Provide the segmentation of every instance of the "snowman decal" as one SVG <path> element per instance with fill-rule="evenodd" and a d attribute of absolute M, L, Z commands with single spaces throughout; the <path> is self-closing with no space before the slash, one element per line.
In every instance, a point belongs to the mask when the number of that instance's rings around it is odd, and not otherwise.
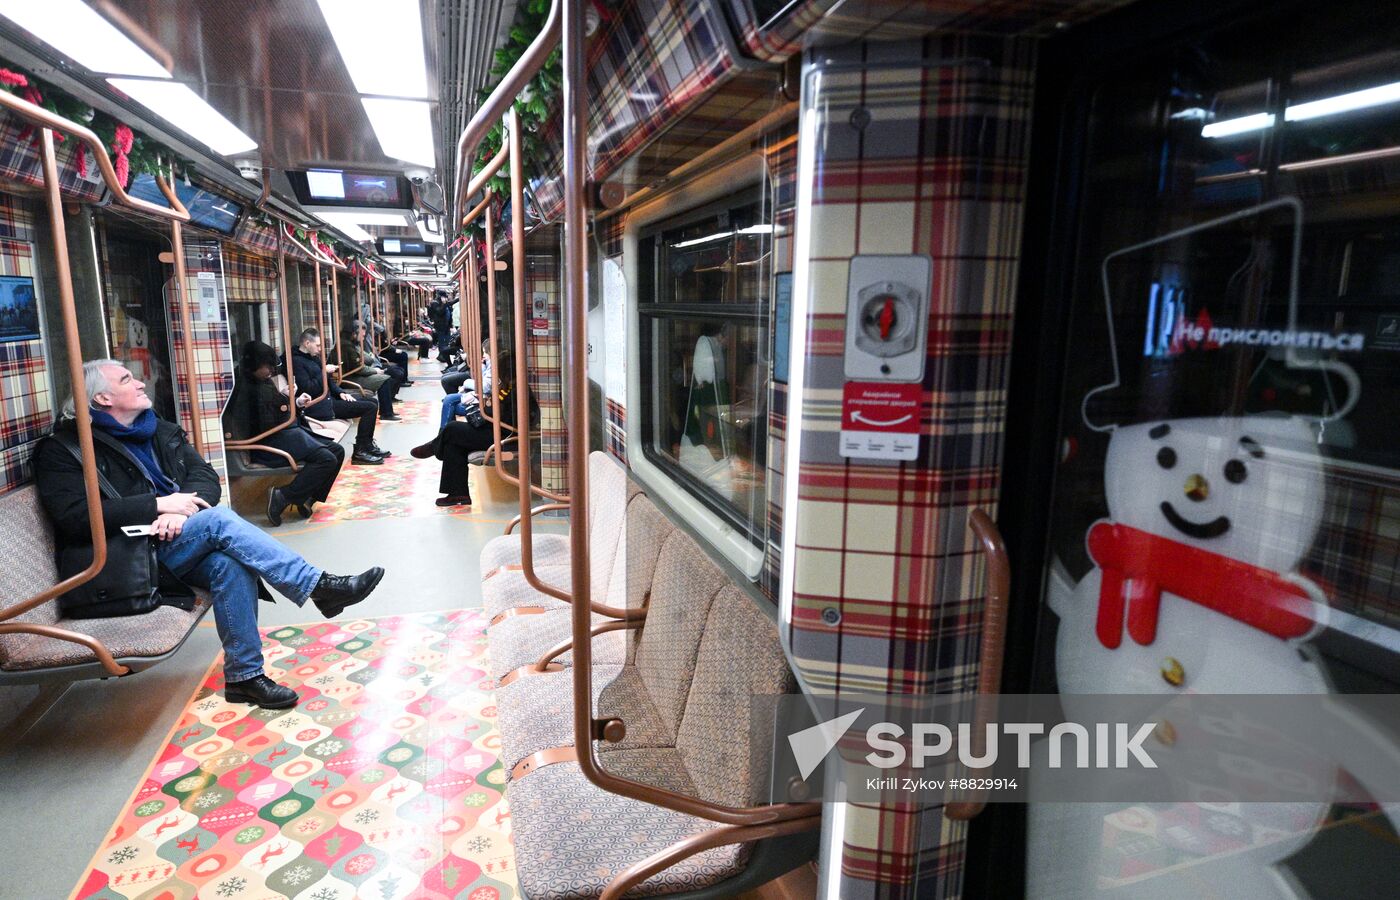
<path fill-rule="evenodd" d="M 1063 694 L 1192 692 L 1220 694 L 1326 692 L 1326 681 L 1318 667 L 1297 651 L 1325 623 L 1326 599 L 1320 588 L 1295 571 L 1318 531 L 1323 507 L 1324 472 L 1310 421 L 1296 417 L 1249 416 L 1148 422 L 1114 430 L 1104 466 L 1108 518 L 1092 525 L 1085 540 L 1096 567 L 1068 594 L 1052 590 L 1049 603 L 1061 620 L 1056 650 L 1058 680 Z"/>
<path fill-rule="evenodd" d="M 1104 493 L 1108 515 L 1088 528 L 1084 545 L 1095 567 L 1074 585 L 1062 567 L 1052 571 L 1046 599 L 1059 619 L 1054 661 L 1062 703 L 1069 718 L 1092 718 L 1084 694 L 1328 694 L 1327 676 L 1308 645 L 1328 624 L 1328 599 L 1321 587 L 1298 572 L 1322 525 L 1326 484 L 1318 426 L 1344 417 L 1356 403 L 1356 375 L 1341 362 L 1306 358 L 1291 350 L 1265 359 L 1288 370 L 1341 375 L 1350 389 L 1347 401 L 1310 418 L 1281 412 L 1162 418 L 1096 424 L 1090 402 L 1094 395 L 1122 388 L 1108 267 L 1116 257 L 1138 254 L 1187 272 L 1196 233 L 1264 211 L 1284 211 L 1301 229 L 1301 206 L 1291 197 L 1114 252 L 1103 261 L 1113 379 L 1087 393 L 1080 413 L 1087 428 L 1111 433 L 1104 463 Z M 1276 898 L 1301 896 L 1280 863 L 1311 840 L 1330 803 L 1201 802 L 1172 804 L 1042 803 L 1031 805 L 1028 857 L 1029 897 L 1082 897 L 1103 890 L 1102 875 L 1121 882 L 1117 893 L 1140 898 L 1195 896 L 1204 878 L 1229 898 Z M 1335 785 L 1342 769 L 1358 774 L 1368 766 L 1345 751 L 1318 761 L 1323 786 Z M 1222 356 L 1154 361 L 1155 371 L 1197 365 L 1221 366 Z M 1173 753 L 1174 732 L 1158 733 L 1156 752 Z M 1296 274 L 1288 294 L 1296 311 Z M 1204 866 L 1177 865 L 1184 858 Z"/>

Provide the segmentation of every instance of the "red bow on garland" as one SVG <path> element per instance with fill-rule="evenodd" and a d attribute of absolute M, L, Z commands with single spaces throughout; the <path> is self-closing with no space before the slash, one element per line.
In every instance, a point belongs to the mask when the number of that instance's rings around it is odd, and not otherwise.
<path fill-rule="evenodd" d="M 1127 631 L 1136 643 L 1149 646 L 1155 639 L 1163 590 L 1221 613 L 1284 640 L 1305 635 L 1314 624 L 1313 599 L 1303 587 L 1277 573 L 1120 524 L 1100 522 L 1091 527 L 1087 541 L 1089 554 L 1102 571 L 1096 626 L 1097 637 L 1106 648 L 1114 649 L 1121 645 L 1125 610 Z"/>

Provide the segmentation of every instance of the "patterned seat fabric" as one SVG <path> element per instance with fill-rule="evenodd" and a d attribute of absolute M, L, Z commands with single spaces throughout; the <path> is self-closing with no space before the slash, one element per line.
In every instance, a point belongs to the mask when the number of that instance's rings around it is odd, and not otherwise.
<path fill-rule="evenodd" d="M 498 679 L 518 668 L 535 662 L 550 649 L 571 637 L 571 610 L 561 609 L 540 614 L 519 616 L 504 620 L 489 628 L 490 664 L 491 675 Z M 626 639 L 623 632 L 615 631 L 598 635 L 592 642 L 594 664 L 621 665 L 624 661 Z M 572 651 L 567 651 L 555 660 L 566 666 L 572 665 Z M 613 621 L 604 617 L 594 615 L 592 619 L 594 625 Z"/>
<path fill-rule="evenodd" d="M 489 620 L 509 609 L 524 607 L 539 607 L 547 609 L 567 609 L 569 605 L 563 601 L 540 592 L 530 585 L 521 571 L 509 570 L 495 575 L 482 583 L 483 608 Z M 568 566 L 535 566 L 535 574 L 545 583 L 566 591 L 570 588 L 571 570 Z"/>
<path fill-rule="evenodd" d="M 573 721 L 572 672 L 564 671 L 520 678 L 497 691 L 497 722 L 502 740 L 501 763 L 507 774 L 523 759 L 541 750 L 574 746 Z M 633 668 L 596 666 L 594 670 L 592 689 L 594 715 L 602 717 L 614 716 L 626 722 L 626 736 L 622 742 L 605 745 L 612 750 L 664 747 L 674 747 L 677 727 L 659 718 Z"/>
<path fill-rule="evenodd" d="M 0 497 L 0 577 L 0 604 L 16 604 L 52 586 L 59 581 L 55 563 L 55 544 L 52 529 L 40 505 L 36 487 L 27 486 Z M 208 598 L 203 596 L 191 612 L 163 606 L 145 615 L 94 619 L 62 620 L 57 602 L 44 603 L 13 621 L 56 626 L 98 638 L 116 658 L 161 656 L 175 648 L 207 608 Z M 96 657 L 83 645 L 40 635 L 17 633 L 0 635 L 0 668 L 15 671 L 87 663 Z"/>
<path fill-rule="evenodd" d="M 505 565 L 516 565 L 520 564 L 521 548 L 519 531 L 508 534 L 499 535 L 486 543 L 481 554 L 481 574 L 485 576 Z M 533 559 L 537 565 L 569 565 L 569 539 L 567 535 L 548 533 L 533 534 Z"/>
<path fill-rule="evenodd" d="M 507 787 L 507 799 L 511 808 L 518 877 L 523 896 L 531 898 L 589 898 L 598 897 L 614 877 L 632 865 L 683 840 L 714 828 L 714 824 L 705 820 L 602 791 L 583 778 L 576 763 L 560 763 L 542 768 Z M 627 896 L 651 896 L 713 886 L 741 872 L 747 861 L 747 845 L 721 847 L 697 854 L 653 876 Z M 669 757 L 662 753 L 650 765 L 660 769 Z"/>

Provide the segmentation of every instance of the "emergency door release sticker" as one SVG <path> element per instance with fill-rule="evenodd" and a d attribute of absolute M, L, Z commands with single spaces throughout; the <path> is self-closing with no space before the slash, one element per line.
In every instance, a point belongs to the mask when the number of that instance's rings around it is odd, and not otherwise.
<path fill-rule="evenodd" d="M 847 382 L 844 387 L 841 420 L 840 455 L 847 458 L 895 460 L 914 460 L 918 451 L 923 390 L 920 384 L 906 384 Z"/>

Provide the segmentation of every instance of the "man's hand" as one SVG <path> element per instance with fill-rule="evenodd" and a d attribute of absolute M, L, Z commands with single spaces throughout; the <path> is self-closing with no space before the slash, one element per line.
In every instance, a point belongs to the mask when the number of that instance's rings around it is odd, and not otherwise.
<path fill-rule="evenodd" d="M 327 363 L 324 370 L 328 373 L 333 374 L 339 370 L 339 365 L 335 364 L 331 364 Z"/>
<path fill-rule="evenodd" d="M 152 535 L 163 541 L 171 541 L 180 535 L 188 516 L 172 513 L 166 513 L 159 516 L 152 524 Z"/>
<path fill-rule="evenodd" d="M 311 402 L 312 398 L 308 393 L 303 392 L 298 395 L 295 402 L 298 408 L 303 408 Z"/>
<path fill-rule="evenodd" d="M 158 515 L 178 515 L 184 517 L 190 517 L 200 510 L 209 508 L 209 504 L 197 495 L 193 493 L 174 493 L 162 497 L 158 497 L 156 502 Z"/>
<path fill-rule="evenodd" d="M 341 399 L 348 402 L 354 402 L 357 398 L 351 394 L 343 392 L 339 395 Z"/>

